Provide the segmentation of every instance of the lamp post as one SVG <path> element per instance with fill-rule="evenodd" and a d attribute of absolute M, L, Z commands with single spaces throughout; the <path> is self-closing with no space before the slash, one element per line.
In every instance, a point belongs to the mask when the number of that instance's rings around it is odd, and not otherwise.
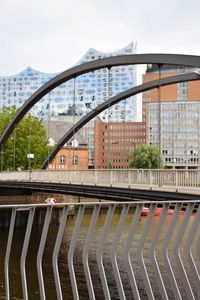
<path fill-rule="evenodd" d="M 31 160 L 34 159 L 34 154 L 33 153 L 29 153 L 27 154 L 27 158 L 29 161 L 29 168 L 28 166 L 29 172 L 29 182 L 31 178 Z"/>
<path fill-rule="evenodd" d="M 108 152 L 107 157 L 107 167 L 108 169 L 111 168 L 112 164 L 111 166 L 110 157 L 110 119 L 111 115 L 110 110 L 110 104 L 109 102 L 108 111 L 108 137 L 107 135 L 108 139 L 107 137 L 108 145 L 107 143 L 108 147 L 108 149 L 107 150 Z M 109 100 L 110 96 L 110 74 L 111 68 L 109 65 L 108 70 L 108 80 L 107 87 L 108 85 L 107 97 Z"/>
<path fill-rule="evenodd" d="M 27 154 L 27 158 L 29 161 L 29 167 L 28 168 L 30 172 L 31 170 L 31 160 L 34 159 L 34 154 L 33 153 L 29 153 Z"/>
<path fill-rule="evenodd" d="M 159 154 L 161 158 L 161 132 L 162 134 L 161 127 L 161 82 L 160 84 L 161 76 L 161 72 L 162 64 L 158 64 L 159 78 L 158 95 L 158 142 Z M 159 161 L 159 170 L 160 168 L 160 159 Z"/>
<path fill-rule="evenodd" d="M 16 127 L 14 130 L 13 145 L 13 170 L 15 170 L 16 164 Z"/>
<path fill-rule="evenodd" d="M 87 129 L 88 128 L 86 132 L 88 144 L 89 149 L 89 153 L 88 166 L 91 166 L 92 170 L 94 167 L 94 123 L 92 119 L 88 124 L 88 125 Z M 96 108 L 94 108 L 90 106 L 88 107 L 87 108 L 87 109 L 92 111 L 96 111 Z"/>

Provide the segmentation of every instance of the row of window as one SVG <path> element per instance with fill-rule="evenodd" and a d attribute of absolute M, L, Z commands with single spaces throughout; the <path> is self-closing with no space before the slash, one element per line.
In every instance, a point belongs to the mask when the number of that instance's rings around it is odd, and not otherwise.
<path fill-rule="evenodd" d="M 186 113 L 194 112 L 199 109 L 200 105 L 198 102 L 189 102 L 179 103 L 175 102 L 169 103 L 161 103 L 161 110 L 163 114 L 166 113 L 170 112 L 172 114 L 183 112 L 184 113 L 188 112 Z M 149 103 L 151 104 L 147 104 L 148 110 L 152 112 L 157 113 L 159 109 L 159 104 L 157 103 Z"/>
<path fill-rule="evenodd" d="M 65 165 L 66 163 L 66 156 L 65 155 L 61 155 L 60 158 L 60 164 Z M 78 164 L 78 156 L 74 155 L 73 154 L 72 160 L 72 164 L 75 164 L 73 165 Z"/>
<path fill-rule="evenodd" d="M 130 137 L 133 136 L 145 136 L 146 133 L 144 131 L 136 132 L 138 131 L 126 132 L 128 131 L 122 132 L 111 132 L 107 131 L 109 132 L 104 132 L 103 135 L 106 136 L 117 136 L 115 137 L 124 136 Z M 111 141 L 114 142 L 115 142 L 115 140 Z"/>
<path fill-rule="evenodd" d="M 180 164 L 178 163 L 183 164 L 197 164 L 199 161 L 199 159 L 197 158 L 183 159 L 185 158 L 165 158 L 165 162 L 168 163 L 175 163 Z"/>
<path fill-rule="evenodd" d="M 116 150 L 114 151 L 119 150 L 129 150 L 133 148 L 134 148 L 134 144 L 132 145 L 116 145 L 110 146 L 112 145 L 107 146 L 103 146 L 103 149 L 108 150 Z"/>
<path fill-rule="evenodd" d="M 115 162 L 122 163 L 127 163 L 128 161 L 128 159 L 112 159 L 114 160 L 110 159 L 109 160 L 107 159 L 103 159 L 103 163 L 109 163 L 107 162 L 113 163 L 117 163 Z"/>
<path fill-rule="evenodd" d="M 103 129 L 114 130 L 128 130 L 141 129 L 145 129 L 145 125 L 137 124 L 139 125 L 126 125 L 128 124 L 120 125 L 116 124 L 112 125 L 114 124 L 108 124 L 110 125 L 106 125 L 102 126 L 105 128 Z"/>

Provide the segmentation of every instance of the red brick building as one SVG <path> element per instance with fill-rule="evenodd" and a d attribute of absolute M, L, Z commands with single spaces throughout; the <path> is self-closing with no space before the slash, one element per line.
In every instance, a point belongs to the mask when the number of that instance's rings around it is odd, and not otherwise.
<path fill-rule="evenodd" d="M 77 170 L 88 169 L 88 148 L 86 147 L 80 147 L 82 146 L 77 147 L 67 146 L 68 147 L 63 147 L 57 154 L 54 159 L 49 165 L 48 169 L 52 169 L 69 170 Z"/>
<path fill-rule="evenodd" d="M 142 144 L 146 143 L 145 123 L 141 122 L 117 122 L 107 123 L 100 121 L 95 121 L 94 132 L 95 159 L 95 168 L 100 169 L 112 168 L 115 169 L 123 169 L 128 168 L 128 158 L 130 150 L 134 148 L 138 144 Z"/>

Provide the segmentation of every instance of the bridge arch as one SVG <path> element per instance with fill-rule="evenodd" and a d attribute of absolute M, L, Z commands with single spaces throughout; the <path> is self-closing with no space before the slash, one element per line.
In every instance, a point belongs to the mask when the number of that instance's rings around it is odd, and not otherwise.
<path fill-rule="evenodd" d="M 200 56 L 187 55 L 173 54 L 136 54 L 132 55 L 125 55 L 110 57 L 89 62 L 77 66 L 65 71 L 52 79 L 45 84 L 41 87 L 34 93 L 28 99 L 19 110 L 13 119 L 7 127 L 3 133 L 0 139 L 0 148 L 2 149 L 4 145 L 13 131 L 20 121 L 29 110 L 43 97 L 51 91 L 58 86 L 71 79 L 80 75 L 103 68 L 109 68 L 124 65 L 150 64 L 156 64 L 163 65 L 161 64 L 179 65 L 193 67 L 200 67 Z"/>
<path fill-rule="evenodd" d="M 73 135 L 87 123 L 91 120 L 101 112 L 108 108 L 125 99 L 129 97 L 137 94 L 154 88 L 158 88 L 160 86 L 164 86 L 178 83 L 188 81 L 200 80 L 200 74 L 196 72 L 185 74 L 180 75 L 163 78 L 158 80 L 151 81 L 135 87 L 127 90 L 105 101 L 79 120 L 76 124 L 74 124 L 58 142 L 52 151 L 43 163 L 40 169 L 46 169 L 48 162 L 52 161 L 55 156 L 59 151 L 62 146 L 70 140 Z"/>

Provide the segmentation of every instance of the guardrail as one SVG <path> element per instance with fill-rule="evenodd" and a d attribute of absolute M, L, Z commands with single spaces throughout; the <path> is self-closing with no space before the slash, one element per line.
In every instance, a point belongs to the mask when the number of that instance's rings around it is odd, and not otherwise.
<path fill-rule="evenodd" d="M 56 170 L 36 171 L 30 172 L 26 171 L 18 172 L 0 172 L 0 180 L 19 180 L 26 181 L 55 182 L 85 184 L 108 185 L 116 186 L 120 185 L 129 186 L 130 187 L 136 185 L 161 186 L 166 186 L 193 187 L 197 188 L 200 187 L 200 170 L 142 170 L 76 170 L 64 170 L 66 171 Z"/>
<path fill-rule="evenodd" d="M 4 270 L 0 270 L 4 277 L 5 289 L 0 295 L 10 300 L 14 288 L 11 284 L 14 272 L 19 276 L 14 280 L 21 280 L 22 294 L 15 295 L 16 299 L 21 297 L 25 300 L 35 292 L 35 300 L 39 295 L 41 299 L 120 299 L 171 299 L 198 299 L 200 290 L 199 262 L 200 258 L 199 230 L 200 220 L 200 201 L 186 203 L 150 202 L 122 203 L 121 204 L 112 202 L 108 203 L 74 203 L 76 215 L 73 220 L 68 218 L 68 211 L 72 204 L 38 205 L 20 205 L 0 206 L 0 210 L 11 210 L 11 216 L 4 256 Z M 27 220 L 21 253 L 18 258 L 15 252 L 15 259 L 19 258 L 20 272 L 14 271 L 10 268 L 13 245 L 15 236 L 16 218 L 19 213 L 27 213 Z M 61 210 L 60 224 L 49 240 L 48 236 L 51 228 L 52 212 L 58 209 Z M 34 229 L 34 220 L 39 209 L 44 211 L 44 225 Z M 45 280 L 45 270 L 47 266 L 46 259 L 52 266 L 52 272 L 48 270 L 48 280 Z M 32 252 L 31 261 L 31 270 L 27 271 L 28 267 L 27 258 Z M 32 287 L 35 280 L 39 283 L 33 292 Z M 37 250 L 33 253 L 32 246 L 38 242 Z M 51 245 L 53 253 L 45 255 L 45 251 L 49 250 Z M 33 275 L 34 269 L 34 263 L 38 275 Z M 168 209 L 173 206 L 173 211 Z"/>

